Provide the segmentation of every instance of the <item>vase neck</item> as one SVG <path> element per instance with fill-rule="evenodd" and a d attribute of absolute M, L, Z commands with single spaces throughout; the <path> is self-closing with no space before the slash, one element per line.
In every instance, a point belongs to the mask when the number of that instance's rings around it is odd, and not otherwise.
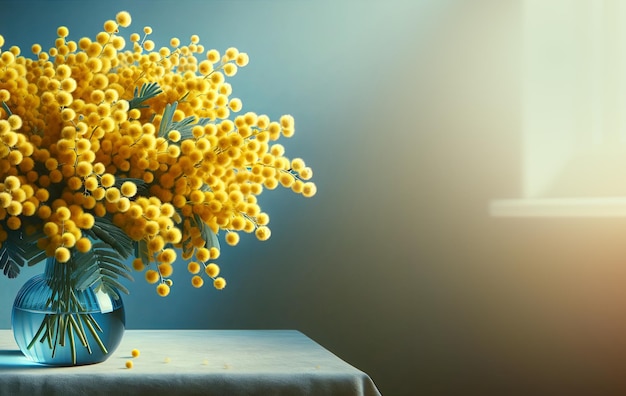
<path fill-rule="evenodd" d="M 56 264 L 56 259 L 53 257 L 47 257 L 45 261 L 44 277 L 45 275 L 46 279 L 49 279 L 55 276 Z"/>
<path fill-rule="evenodd" d="M 57 282 L 70 282 L 71 278 L 71 268 L 72 270 L 71 262 L 63 263 L 59 263 L 54 256 L 51 257 L 47 257 L 45 263 L 44 276 L 47 281 L 53 280 Z"/>

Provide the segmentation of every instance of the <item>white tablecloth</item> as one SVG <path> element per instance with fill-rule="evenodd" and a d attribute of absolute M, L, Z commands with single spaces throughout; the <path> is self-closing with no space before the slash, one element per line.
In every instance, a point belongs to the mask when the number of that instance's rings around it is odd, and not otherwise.
<path fill-rule="evenodd" d="M 10 330 L 0 330 L 0 395 L 64 395 L 170 395 L 380 395 L 369 376 L 345 362 L 300 332 L 293 330 L 127 330 L 118 349 L 107 361 L 93 365 L 60 368 L 41 365 L 28 361 L 19 351 Z M 139 349 L 140 357 L 131 358 L 131 349 Z M 125 363 L 131 359 L 134 367 L 127 370 Z"/>

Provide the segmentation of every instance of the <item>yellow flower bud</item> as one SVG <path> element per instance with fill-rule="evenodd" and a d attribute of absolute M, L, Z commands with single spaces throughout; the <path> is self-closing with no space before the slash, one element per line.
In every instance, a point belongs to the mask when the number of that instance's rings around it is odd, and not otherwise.
<path fill-rule="evenodd" d="M 219 290 L 221 290 L 225 288 L 226 284 L 225 278 L 219 277 L 214 280 L 214 287 Z"/>

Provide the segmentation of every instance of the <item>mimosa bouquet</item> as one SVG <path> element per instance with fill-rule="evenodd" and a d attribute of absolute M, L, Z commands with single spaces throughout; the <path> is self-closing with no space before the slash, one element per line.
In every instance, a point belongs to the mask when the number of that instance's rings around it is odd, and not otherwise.
<path fill-rule="evenodd" d="M 56 314 L 48 315 L 31 341 L 47 342 L 53 347 L 76 335 L 84 346 L 87 333 L 97 334 L 97 323 L 90 315 L 70 314 L 63 310 L 73 306 L 81 311 L 72 295 L 88 288 L 119 298 L 119 291 L 129 293 L 119 277 L 130 278 L 131 267 L 144 273 L 147 281 L 156 285 L 156 292 L 163 297 L 170 293 L 172 271 L 184 261 L 192 286 L 201 287 L 207 279 L 219 290 L 227 284 L 216 261 L 220 252 L 218 235 L 229 245 L 237 245 L 241 233 L 253 233 L 261 242 L 270 238 L 269 217 L 261 208 L 256 198 L 265 190 L 282 186 L 310 198 L 316 191 L 311 170 L 301 158 L 289 159 L 278 139 L 294 135 L 294 118 L 287 114 L 273 121 L 266 115 L 242 111 L 242 100 L 232 96 L 232 86 L 226 80 L 248 64 L 248 55 L 231 47 L 222 52 L 205 48 L 194 34 L 184 46 L 177 37 L 159 49 L 150 38 L 150 26 L 128 36 L 130 51 L 119 29 L 129 27 L 132 17 L 124 11 L 104 23 L 103 30 L 92 38 L 70 39 L 68 27 L 59 26 L 54 46 L 45 51 L 40 43 L 31 46 L 32 57 L 24 56 L 18 46 L 7 47 L 0 35 L 0 267 L 9 278 L 17 277 L 22 266 L 53 259 L 57 268 L 49 305 Z"/>

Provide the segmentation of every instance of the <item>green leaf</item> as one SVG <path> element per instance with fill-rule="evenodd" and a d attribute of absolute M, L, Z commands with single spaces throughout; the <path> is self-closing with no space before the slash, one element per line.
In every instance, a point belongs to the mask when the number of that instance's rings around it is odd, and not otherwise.
<path fill-rule="evenodd" d="M 172 130 L 173 120 L 173 116 L 178 104 L 176 101 L 171 104 L 166 104 L 160 123 L 158 134 L 159 137 L 165 137 L 168 132 Z"/>
<path fill-rule="evenodd" d="M 96 283 L 100 278 L 100 274 L 98 268 L 92 268 L 87 266 L 86 268 L 82 270 L 83 272 L 76 274 L 76 286 L 75 286 L 77 290 L 85 290 Z"/>
<path fill-rule="evenodd" d="M 208 249 L 212 247 L 216 247 L 219 251 L 220 247 L 219 240 L 217 234 L 212 231 L 211 227 L 204 222 L 198 214 L 194 214 L 191 216 L 187 217 L 191 223 L 191 225 L 199 230 L 201 236 L 205 242 L 204 246 Z M 182 251 L 183 255 L 190 255 L 193 251 L 195 247 L 188 239 L 182 246 Z M 179 228 L 182 233 L 183 222 L 179 224 L 174 225 Z M 183 217 L 180 209 L 177 209 L 178 214 Z M 145 260 L 144 263 L 148 263 Z"/>
<path fill-rule="evenodd" d="M 0 248 L 0 267 L 3 271 L 4 275 L 10 278 L 14 278 L 18 276 L 20 272 L 20 267 L 26 265 L 31 266 L 43 261 L 46 257 L 45 252 L 37 247 L 37 240 L 44 235 L 40 232 L 31 234 L 27 234 L 20 230 L 7 230 L 7 240 L 3 242 Z"/>
<path fill-rule="evenodd" d="M 100 265 L 102 271 L 106 271 L 111 274 L 116 276 L 120 276 L 125 278 L 129 280 L 133 280 L 130 274 L 130 268 L 123 264 L 119 265 L 116 261 L 116 263 L 111 262 L 111 260 L 103 259 Z"/>
<path fill-rule="evenodd" d="M 173 122 L 171 126 L 171 130 L 177 130 L 181 133 L 181 138 L 184 139 L 192 137 L 191 130 L 195 125 L 194 121 L 196 120 L 196 116 L 189 116 L 180 121 Z"/>
<path fill-rule="evenodd" d="M 198 119 L 194 116 L 190 116 L 185 118 L 180 121 L 173 122 L 173 116 L 179 102 L 174 102 L 171 104 L 167 104 L 164 110 L 159 128 L 158 135 L 160 137 L 166 137 L 167 133 L 173 130 L 177 130 L 181 135 L 181 140 L 175 144 L 180 144 L 182 141 L 193 137 L 192 130 L 196 125 L 203 126 L 213 121 L 209 118 L 200 118 Z"/>
<path fill-rule="evenodd" d="M 208 250 L 208 248 L 215 247 L 219 250 L 220 247 L 218 238 L 216 232 L 215 234 L 207 224 L 203 222 L 200 216 L 194 213 L 194 221 L 196 224 L 196 226 L 200 231 L 202 237 L 206 242 L 205 246 Z"/>
<path fill-rule="evenodd" d="M 86 233 L 95 239 L 99 239 L 107 244 L 119 253 L 123 258 L 127 258 L 133 254 L 133 241 L 125 232 L 115 225 L 106 217 L 95 217 L 95 222 L 93 226 L 90 230 L 85 230 Z"/>
<path fill-rule="evenodd" d="M 121 277 L 131 280 L 134 280 L 130 274 L 130 268 L 123 262 L 124 258 L 119 253 L 104 242 L 98 242 L 93 244 L 92 249 L 84 253 L 76 253 L 73 259 L 75 267 L 75 271 L 72 275 L 74 286 L 79 290 L 83 290 L 93 286 L 96 290 L 101 289 L 108 292 L 115 298 L 119 298 L 118 290 L 128 294 L 128 289 L 117 280 Z"/>
<path fill-rule="evenodd" d="M 150 259 L 148 255 L 148 251 L 147 242 L 143 239 L 138 241 L 137 240 L 134 244 L 134 248 L 135 256 L 136 257 L 142 260 L 142 261 L 146 266 L 150 264 Z"/>
<path fill-rule="evenodd" d="M 134 92 L 134 97 L 129 102 L 129 109 L 140 108 L 146 108 L 150 106 L 144 104 L 144 102 L 156 96 L 163 92 L 157 82 L 153 82 L 151 83 L 144 83 L 139 91 L 136 86 Z"/>
<path fill-rule="evenodd" d="M 178 130 L 181 135 L 181 139 L 178 144 L 184 140 L 189 139 L 193 137 L 192 129 L 196 126 L 204 126 L 213 121 L 209 118 L 199 118 L 196 123 L 196 116 L 190 116 L 178 122 L 174 122 L 171 128 L 173 130 Z"/>
<path fill-rule="evenodd" d="M 122 289 L 117 289 L 113 287 L 105 285 L 101 285 L 95 289 L 96 291 L 101 290 L 115 300 L 119 299 L 121 297 L 118 291 L 122 291 Z M 127 290 L 123 292 L 127 294 L 129 294 Z M 124 286 L 119 285 L 122 287 Z"/>
<path fill-rule="evenodd" d="M 10 115 L 11 117 L 12 113 L 10 109 L 6 103 L 7 102 L 2 101 L 2 107 L 6 112 L 9 117 Z"/>
<path fill-rule="evenodd" d="M 20 265 L 10 258 L 9 253 L 5 250 L 0 251 L 0 269 L 2 269 L 5 276 L 9 278 L 16 278 L 20 272 Z"/>

